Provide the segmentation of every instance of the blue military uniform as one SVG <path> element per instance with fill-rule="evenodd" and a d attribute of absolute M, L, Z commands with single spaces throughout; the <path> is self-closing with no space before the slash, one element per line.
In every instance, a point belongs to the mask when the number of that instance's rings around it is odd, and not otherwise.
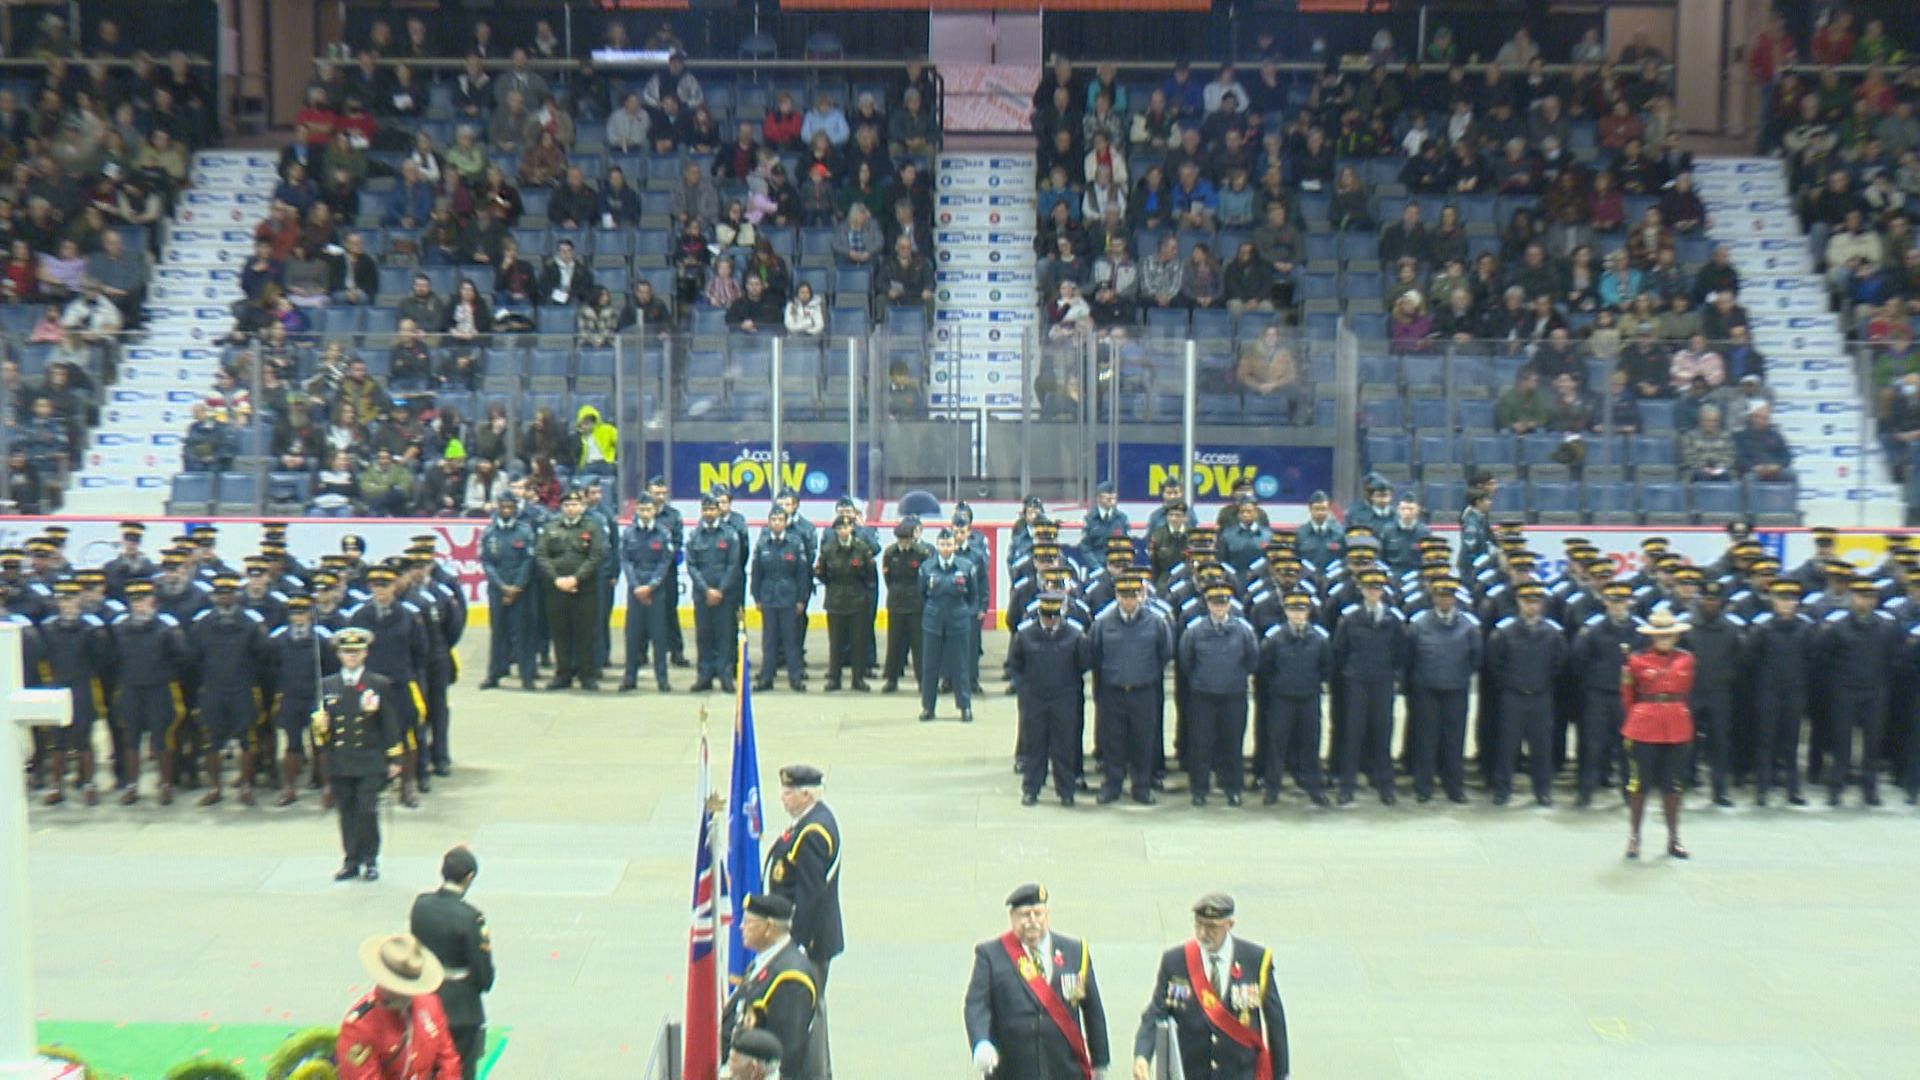
<path fill-rule="evenodd" d="M 1188 726 L 1183 761 L 1188 767 L 1192 802 L 1203 805 L 1209 793 L 1212 780 L 1217 777 L 1230 805 L 1238 805 L 1244 784 L 1243 770 L 1247 707 L 1247 684 L 1259 665 L 1259 647 L 1251 625 L 1242 617 L 1229 613 L 1232 590 L 1224 585 L 1209 588 L 1206 600 L 1208 611 L 1185 623 L 1178 645 L 1178 665 L 1185 675 L 1188 691 Z"/>
<path fill-rule="evenodd" d="M 1446 795 L 1455 803 L 1464 802 L 1464 748 L 1467 702 L 1473 678 L 1482 666 L 1484 638 L 1480 622 L 1456 602 L 1455 610 L 1444 616 L 1435 607 L 1420 611 L 1408 624 L 1406 683 L 1412 707 L 1410 718 L 1415 795 L 1423 802 L 1432 797 L 1436 771 Z M 1435 587 L 1453 587 L 1448 582 Z"/>
<path fill-rule="evenodd" d="M 1129 617 L 1117 601 L 1096 616 L 1092 637 L 1093 648 L 1092 667 L 1096 674 L 1096 741 L 1101 750 L 1105 777 L 1099 800 L 1104 803 L 1118 799 L 1123 782 L 1130 778 L 1133 798 L 1140 803 L 1153 802 L 1152 781 L 1162 738 L 1164 668 L 1175 657 L 1171 627 L 1165 617 L 1144 603 Z M 1121 582 L 1122 593 L 1145 586 L 1136 578 Z"/>
<path fill-rule="evenodd" d="M 1287 620 L 1270 627 L 1263 635 L 1259 673 L 1268 716 L 1268 733 L 1261 765 L 1267 805 L 1277 802 L 1283 775 L 1290 767 L 1295 781 L 1316 804 L 1326 804 L 1320 757 L 1322 686 L 1334 678 L 1330 634 L 1311 620 L 1309 597 L 1297 592 L 1282 603 L 1310 611 L 1308 620 L 1298 631 Z"/>
<path fill-rule="evenodd" d="M 1603 612 L 1589 617 L 1577 633 L 1572 646 L 1569 668 L 1582 685 L 1584 701 L 1579 716 L 1577 791 L 1584 805 L 1596 790 L 1609 784 L 1611 772 L 1622 747 L 1621 730 L 1625 718 L 1620 688 L 1625 658 L 1639 647 L 1639 621 L 1630 616 L 1617 622 Z M 1623 593 L 1627 588 L 1622 584 L 1615 588 Z"/>
<path fill-rule="evenodd" d="M 784 665 L 791 689 L 804 689 L 805 667 L 800 646 L 805 634 L 804 609 L 812 591 L 813 574 L 804 538 L 790 527 L 777 535 L 770 529 L 763 532 L 752 557 L 751 592 L 762 618 L 762 657 L 755 688 L 770 689 L 778 670 Z"/>
<path fill-rule="evenodd" d="M 1333 662 L 1342 697 L 1336 749 L 1340 802 L 1350 803 L 1363 764 L 1384 803 L 1394 802 L 1391 748 L 1395 683 L 1404 668 L 1405 621 L 1383 596 L 1376 614 L 1369 614 L 1363 602 L 1342 609 L 1332 639 Z"/>
<path fill-rule="evenodd" d="M 972 647 L 972 624 L 977 624 L 980 594 L 985 584 L 972 560 L 957 553 L 949 560 L 938 556 L 925 562 L 919 570 L 919 587 L 922 597 L 922 635 L 927 657 L 921 680 L 922 720 L 931 720 L 942 680 L 951 683 L 963 720 L 971 720 L 971 682 L 967 655 Z"/>
<path fill-rule="evenodd" d="M 629 526 L 622 531 L 619 558 L 627 592 L 625 626 L 625 669 L 620 689 L 635 689 L 640 663 L 651 656 L 657 690 L 669 690 L 668 666 L 671 647 L 668 631 L 669 622 L 677 621 L 670 582 L 675 577 L 677 548 L 673 535 L 656 513 L 651 523 L 643 522 L 637 513 Z M 647 599 L 642 599 L 635 590 L 648 589 Z"/>
<path fill-rule="evenodd" d="M 1878 805 L 1879 750 L 1889 705 L 1887 689 L 1903 646 L 1903 637 L 1894 618 L 1881 609 L 1862 614 L 1851 611 L 1833 611 L 1822 624 L 1818 668 L 1826 677 L 1831 698 L 1829 709 L 1832 760 L 1825 764 L 1830 805 L 1838 805 L 1850 771 L 1854 730 L 1858 726 L 1864 735 L 1861 780 L 1863 795 L 1868 805 Z M 1862 580 L 1854 582 L 1854 590 L 1874 591 L 1873 583 Z"/>
<path fill-rule="evenodd" d="M 1064 618 L 1064 597 L 1052 592 L 1039 598 L 1036 616 L 1019 625 L 1009 649 L 1009 669 L 1018 687 L 1019 712 L 1016 759 L 1022 763 L 1023 802 L 1034 803 L 1051 767 L 1055 790 L 1063 804 L 1072 806 L 1078 771 L 1077 753 L 1081 745 L 1084 725 L 1084 676 L 1091 663 L 1091 644 L 1081 627 Z"/>
<path fill-rule="evenodd" d="M 1750 669 L 1755 673 L 1756 735 L 1756 801 L 1763 806 L 1778 777 L 1784 780 L 1790 802 L 1802 802 L 1798 761 L 1800 729 L 1806 714 L 1818 636 L 1818 624 L 1797 610 L 1786 618 L 1766 611 L 1754 619 L 1748 654 Z M 1798 596 L 1801 588 L 1796 581 L 1776 582 L 1774 596 Z"/>
<path fill-rule="evenodd" d="M 716 678 L 727 691 L 732 689 L 736 668 L 738 612 L 744 595 L 744 559 L 740 552 L 743 540 L 733 527 L 717 519 L 711 524 L 704 522 L 689 535 L 686 548 L 687 569 L 693 596 L 698 672 L 694 690 L 698 693 L 709 689 Z M 710 591 L 719 593 L 718 601 L 710 600 Z"/>
<path fill-rule="evenodd" d="M 1567 660 L 1566 634 L 1558 623 L 1544 616 L 1532 623 L 1517 615 L 1499 621 L 1488 645 L 1488 675 L 1499 695 L 1497 748 L 1492 778 L 1496 804 L 1504 804 L 1511 795 L 1521 742 L 1525 740 L 1534 795 L 1541 804 L 1551 804 L 1551 732 L 1554 685 Z M 1544 589 L 1533 582 L 1518 587 L 1521 596 L 1544 594 Z"/>
<path fill-rule="evenodd" d="M 516 660 L 524 689 L 533 689 L 536 673 L 534 576 L 537 533 L 534 525 L 518 514 L 507 520 L 496 514 L 481 536 L 481 564 L 487 580 L 491 634 L 488 669 L 482 688 L 499 684 Z M 510 603 L 507 598 L 510 589 L 515 597 Z"/>

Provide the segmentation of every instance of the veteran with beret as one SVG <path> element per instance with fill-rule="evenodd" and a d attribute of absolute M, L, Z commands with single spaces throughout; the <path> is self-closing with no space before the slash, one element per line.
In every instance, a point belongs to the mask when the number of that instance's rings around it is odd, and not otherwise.
<path fill-rule="evenodd" d="M 1045 886 L 1026 883 L 1008 895 L 1009 931 L 977 945 L 965 1001 L 965 1024 L 974 1067 L 982 1074 L 1014 1080 L 1080 1080 L 1103 1073 L 1109 1062 L 1108 1030 L 1087 943 L 1051 931 L 1050 898 Z"/>
<path fill-rule="evenodd" d="M 1233 935 L 1235 904 L 1231 895 L 1209 892 L 1193 904 L 1194 936 L 1183 944 L 1166 950 L 1161 957 L 1155 985 L 1135 1038 L 1134 1080 L 1151 1080 L 1157 1026 L 1165 1020 L 1173 1023 L 1173 1047 L 1187 1077 L 1214 1080 L 1284 1080 L 1290 1070 L 1286 1022 L 1270 949 Z"/>

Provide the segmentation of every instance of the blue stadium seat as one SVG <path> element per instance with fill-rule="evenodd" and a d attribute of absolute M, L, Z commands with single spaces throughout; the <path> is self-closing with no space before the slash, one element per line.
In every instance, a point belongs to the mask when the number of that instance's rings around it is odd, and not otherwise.
<path fill-rule="evenodd" d="M 1329 270 L 1337 268 L 1340 256 L 1339 238 L 1331 234 L 1308 233 L 1304 238 L 1305 250 L 1305 260 L 1303 265 L 1315 270 Z"/>
<path fill-rule="evenodd" d="M 1175 340 L 1185 339 L 1188 335 L 1188 314 L 1183 308 L 1148 308 L 1146 315 L 1147 334 L 1151 337 Z"/>
<path fill-rule="evenodd" d="M 1383 313 L 1361 313 L 1349 315 L 1349 327 L 1361 342 L 1378 342 L 1387 340 L 1387 316 Z"/>
<path fill-rule="evenodd" d="M 1307 336 L 1310 341 L 1333 341 L 1337 335 L 1340 316 L 1330 312 L 1316 312 L 1307 314 L 1305 321 Z"/>
<path fill-rule="evenodd" d="M 1349 271 L 1344 274 L 1341 291 L 1343 298 L 1349 302 L 1354 301 L 1377 300 L 1382 296 L 1382 280 L 1380 272 L 1371 271 L 1357 272 Z M 1347 250 L 1347 258 L 1355 258 L 1350 247 Z"/>
<path fill-rule="evenodd" d="M 1490 400 L 1460 399 L 1457 404 L 1460 427 L 1465 431 L 1491 431 L 1495 425 L 1495 403 Z"/>
<path fill-rule="evenodd" d="M 1530 466 L 1553 463 L 1555 454 L 1559 452 L 1565 441 L 1564 436 L 1560 434 L 1535 432 L 1521 437 L 1521 464 Z"/>
<path fill-rule="evenodd" d="M 1368 468 L 1376 468 L 1383 465 L 1406 465 L 1410 463 L 1410 447 L 1407 437 L 1402 434 L 1379 434 L 1369 433 L 1365 438 L 1365 451 Z"/>
<path fill-rule="evenodd" d="M 1724 523 L 1743 516 L 1745 512 L 1745 499 L 1742 485 L 1734 482 L 1696 482 L 1691 485 L 1692 507 L 1705 524 Z"/>
<path fill-rule="evenodd" d="M 1330 270 L 1314 270 L 1301 275 L 1295 298 L 1303 301 L 1339 299 L 1341 295 L 1340 280 L 1337 272 Z"/>
<path fill-rule="evenodd" d="M 1340 255 L 1343 260 L 1359 260 L 1376 259 L 1378 254 L 1378 235 L 1371 231 L 1351 231 L 1340 234 Z"/>
<path fill-rule="evenodd" d="M 1245 422 L 1245 414 L 1241 407 L 1241 400 L 1238 393 L 1200 392 L 1196 404 L 1196 418 L 1208 423 L 1221 424 L 1236 424 Z"/>
<path fill-rule="evenodd" d="M 1635 466 L 1645 465 L 1670 466 L 1677 464 L 1677 448 L 1674 438 L 1669 435 L 1633 435 L 1629 442 L 1629 463 Z"/>
<path fill-rule="evenodd" d="M 867 333 L 869 320 L 868 309 L 864 306 L 836 306 L 830 311 L 828 331 L 835 336 L 862 336 Z"/>
<path fill-rule="evenodd" d="M 1532 482 L 1528 486 L 1529 511 L 1537 515 L 1554 515 L 1561 518 L 1578 515 L 1580 511 L 1578 486 L 1571 482 L 1561 481 Z"/>
<path fill-rule="evenodd" d="M 547 218 L 553 189 L 528 186 L 521 194 L 524 215 L 528 217 Z"/>
<path fill-rule="evenodd" d="M 1512 466 L 1517 465 L 1517 444 L 1512 434 L 1478 434 L 1470 437 L 1471 462 L 1478 465 L 1497 465 Z"/>
<path fill-rule="evenodd" d="M 1637 522 L 1634 504 L 1634 487 L 1630 484 L 1618 481 L 1589 481 L 1585 485 L 1585 494 L 1588 511 L 1596 524 L 1631 524 Z"/>
<path fill-rule="evenodd" d="M 1358 358 L 1358 379 L 1361 384 L 1398 385 L 1400 381 L 1400 366 L 1398 357 L 1377 354 L 1371 355 L 1363 353 Z"/>
<path fill-rule="evenodd" d="M 835 267 L 833 271 L 833 290 L 837 302 L 845 303 L 862 302 L 872 291 L 872 271 L 865 267 Z"/>
<path fill-rule="evenodd" d="M 1445 358 L 1440 354 L 1405 354 L 1399 358 L 1406 385 L 1413 387 L 1442 388 L 1445 384 Z"/>
<path fill-rule="evenodd" d="M 1398 430 L 1404 427 L 1401 399 L 1396 398 L 1375 398 L 1364 400 L 1360 404 L 1362 428 L 1371 431 Z"/>
<path fill-rule="evenodd" d="M 1425 465 L 1458 463 L 1459 457 L 1454 436 L 1450 434 L 1420 434 L 1415 436 L 1415 453 L 1420 464 Z M 1416 423 L 1416 430 L 1420 426 Z"/>
<path fill-rule="evenodd" d="M 609 348 L 580 348 L 576 358 L 576 375 L 581 378 L 604 378 L 610 380 L 614 378 L 616 362 L 614 350 Z"/>
<path fill-rule="evenodd" d="M 724 335 L 727 331 L 724 312 L 719 309 L 705 305 L 695 306 L 692 315 L 692 333 L 697 336 L 707 336 Z"/>
<path fill-rule="evenodd" d="M 1747 508 L 1755 517 L 1758 523 L 1770 525 L 1798 523 L 1797 487 L 1794 483 L 1778 482 L 1756 482 L 1748 484 L 1747 495 Z"/>
<path fill-rule="evenodd" d="M 1676 430 L 1676 404 L 1673 400 L 1659 399 L 1647 399 L 1636 402 L 1641 429 L 1651 435 L 1673 435 Z"/>
<path fill-rule="evenodd" d="M 1502 389 L 1497 382 L 1493 358 L 1484 355 L 1456 352 L 1453 357 L 1453 377 L 1456 391 L 1479 392 L 1489 394 L 1496 394 Z"/>
<path fill-rule="evenodd" d="M 927 334 L 927 316 L 924 308 L 917 305 L 897 305 L 886 308 L 885 325 L 888 333 L 893 336 L 919 338 Z"/>
<path fill-rule="evenodd" d="M 1223 309 L 1213 309 L 1196 309 L 1192 316 L 1192 332 L 1195 339 L 1212 340 L 1228 340 L 1233 337 L 1232 316 Z"/>
<path fill-rule="evenodd" d="M 536 332 L 543 335 L 569 335 L 575 332 L 577 320 L 575 310 L 569 306 L 548 306 L 540 308 L 536 317 Z"/>
<path fill-rule="evenodd" d="M 1417 429 L 1448 429 L 1452 427 L 1447 400 L 1443 398 L 1429 398 L 1410 398 L 1411 426 Z"/>
<path fill-rule="evenodd" d="M 1429 513 L 1437 519 L 1449 519 L 1464 509 L 1465 483 L 1460 480 L 1429 480 L 1424 484 L 1423 503 Z"/>
<path fill-rule="evenodd" d="M 165 508 L 167 513 L 172 515 L 199 516 L 209 512 L 214 492 L 214 474 L 206 472 L 177 473 L 172 479 Z"/>
<path fill-rule="evenodd" d="M 1517 483 L 1503 483 L 1496 487 L 1491 509 L 1493 513 L 1504 517 L 1525 514 L 1524 486 Z"/>
<path fill-rule="evenodd" d="M 527 373 L 530 378 L 541 379 L 566 379 L 570 373 L 570 354 L 566 349 L 536 348 L 528 355 Z"/>
<path fill-rule="evenodd" d="M 1642 482 L 1638 484 L 1638 506 L 1648 524 L 1683 524 L 1691 519 L 1687 508 L 1686 487 L 1679 482 L 1659 481 L 1655 482 Z"/>
<path fill-rule="evenodd" d="M 383 266 L 378 269 L 377 293 L 382 296 L 403 296 L 411 293 L 411 282 L 415 272 L 414 268 L 401 266 Z"/>

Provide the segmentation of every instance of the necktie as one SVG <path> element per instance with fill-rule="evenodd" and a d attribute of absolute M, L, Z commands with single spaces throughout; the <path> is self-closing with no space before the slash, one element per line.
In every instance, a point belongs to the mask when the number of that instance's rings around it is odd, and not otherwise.
<path fill-rule="evenodd" d="M 1225 988 L 1222 982 L 1221 959 L 1219 953 L 1210 953 L 1209 958 L 1209 977 L 1216 994 L 1224 995 Z"/>
<path fill-rule="evenodd" d="M 1041 954 L 1037 947 L 1033 946 L 1028 946 L 1027 950 L 1030 960 L 1036 969 L 1041 975 L 1045 979 L 1047 975 L 1047 970 Z"/>

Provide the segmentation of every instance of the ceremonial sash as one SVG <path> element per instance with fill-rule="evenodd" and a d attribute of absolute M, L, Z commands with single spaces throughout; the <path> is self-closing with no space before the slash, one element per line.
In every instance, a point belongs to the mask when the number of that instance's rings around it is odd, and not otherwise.
<path fill-rule="evenodd" d="M 1077 1021 L 1047 979 L 1044 971 L 1031 960 L 1017 936 L 1010 931 L 1001 937 L 1000 942 L 1019 975 L 1037 1002 L 1066 1039 L 1085 1080 L 1092 1080 L 1093 1070 L 1084 1036 Z"/>
<path fill-rule="evenodd" d="M 1263 1034 L 1244 1024 L 1222 1003 L 1205 971 L 1198 942 L 1190 939 L 1184 948 L 1188 976 L 1204 1014 L 1212 1025 L 1238 1045 L 1254 1051 L 1256 1055 L 1254 1074 L 1256 1080 L 1273 1080 L 1272 1058 Z"/>

